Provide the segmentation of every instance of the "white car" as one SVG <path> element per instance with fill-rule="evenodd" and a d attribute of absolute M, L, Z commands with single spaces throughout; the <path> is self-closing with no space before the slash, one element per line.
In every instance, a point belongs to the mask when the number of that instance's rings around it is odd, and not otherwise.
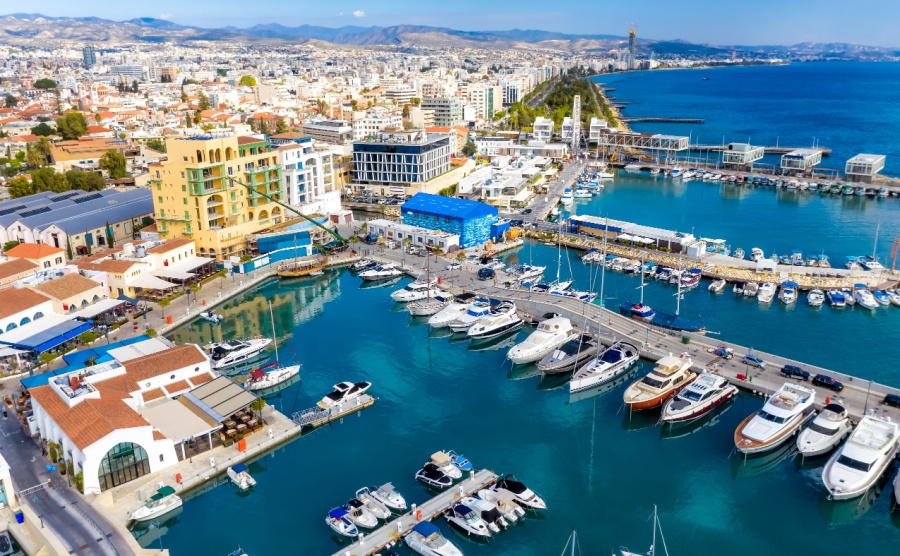
<path fill-rule="evenodd" d="M 457 262 L 453 262 L 449 264 L 448 264 L 446 268 L 447 271 L 458 270 L 462 268 L 461 264 Z"/>

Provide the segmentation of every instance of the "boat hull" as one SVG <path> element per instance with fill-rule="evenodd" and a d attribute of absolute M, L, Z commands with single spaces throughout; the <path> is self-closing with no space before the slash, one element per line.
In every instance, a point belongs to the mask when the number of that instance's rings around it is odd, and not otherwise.
<path fill-rule="evenodd" d="M 726 386 L 718 396 L 694 407 L 682 411 L 667 413 L 664 409 L 661 419 L 664 422 L 677 423 L 684 423 L 699 419 L 707 415 L 720 406 L 736 396 L 738 392 L 737 388 L 733 386 Z"/>
<path fill-rule="evenodd" d="M 658 408 L 680 391 L 692 383 L 697 378 L 698 374 L 694 374 L 682 383 L 674 387 L 651 398 L 646 398 L 630 401 L 627 399 L 628 391 L 624 394 L 626 395 L 625 404 L 631 411 L 643 411 Z"/>
<path fill-rule="evenodd" d="M 758 413 L 753 413 L 746 418 L 741 423 L 736 429 L 734 435 L 735 446 L 738 451 L 745 454 L 759 454 L 771 451 L 782 445 L 799 432 L 803 425 L 813 418 L 814 414 L 811 407 L 808 413 L 799 415 L 791 424 L 787 426 L 780 432 L 767 441 L 759 441 L 744 435 L 742 431 Z"/>

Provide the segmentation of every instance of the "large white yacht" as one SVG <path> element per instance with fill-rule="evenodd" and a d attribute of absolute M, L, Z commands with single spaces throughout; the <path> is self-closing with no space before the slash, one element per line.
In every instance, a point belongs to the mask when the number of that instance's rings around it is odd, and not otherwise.
<path fill-rule="evenodd" d="M 661 420 L 665 422 L 687 422 L 702 417 L 737 395 L 738 391 L 736 387 L 728 383 L 726 378 L 717 374 L 703 371 L 695 381 L 666 402 L 663 408 Z"/>
<path fill-rule="evenodd" d="M 437 286 L 437 279 L 430 280 L 417 280 L 408 284 L 404 287 L 391 293 L 390 296 L 394 301 L 402 303 L 415 301 L 429 297 L 434 297 L 443 292 Z"/>
<path fill-rule="evenodd" d="M 636 362 L 639 357 L 639 351 L 634 345 L 624 342 L 618 342 L 601 352 L 596 358 L 576 372 L 569 384 L 571 394 L 607 383 L 627 372 Z"/>
<path fill-rule="evenodd" d="M 428 319 L 428 325 L 435 328 L 449 327 L 451 323 L 466 313 L 475 302 L 475 295 L 471 293 L 464 293 L 453 298 L 449 304 Z"/>
<path fill-rule="evenodd" d="M 577 334 L 569 319 L 561 316 L 557 316 L 540 322 L 536 330 L 529 335 L 524 341 L 511 348 L 507 356 L 513 363 L 522 364 L 538 361 Z"/>
<path fill-rule="evenodd" d="M 392 278 L 401 276 L 404 272 L 393 264 L 388 263 L 379 265 L 374 268 L 360 272 L 358 276 L 366 281 L 373 281 L 386 280 Z"/>
<path fill-rule="evenodd" d="M 491 310 L 491 305 L 488 299 L 478 299 L 461 315 L 456 319 L 450 322 L 449 326 L 453 332 L 466 332 L 480 319 L 488 315 Z"/>
<path fill-rule="evenodd" d="M 900 425 L 892 421 L 871 416 L 865 416 L 859 423 L 849 438 L 837 452 L 830 458 L 823 471 L 823 483 L 833 499 L 841 500 L 854 498 L 863 494 L 873 485 L 887 468 L 896 455 L 900 446 Z"/>
<path fill-rule="evenodd" d="M 760 453 L 769 451 L 781 445 L 798 432 L 802 425 L 814 416 L 815 390 L 798 384 L 785 383 L 766 403 L 760 410 L 747 417 L 735 430 L 734 440 L 737 450 L 745 454 Z"/>
<path fill-rule="evenodd" d="M 524 325 L 524 321 L 517 314 L 515 304 L 507 301 L 501 303 L 487 315 L 481 318 L 472 326 L 467 331 L 468 337 L 473 340 L 482 340 L 494 338 L 519 330 Z"/>
<path fill-rule="evenodd" d="M 215 370 L 220 370 L 252 361 L 261 356 L 263 350 L 273 341 L 268 338 L 256 338 L 247 340 L 233 340 L 222 343 L 212 343 L 207 346 L 207 352 L 210 358 L 212 368 Z"/>

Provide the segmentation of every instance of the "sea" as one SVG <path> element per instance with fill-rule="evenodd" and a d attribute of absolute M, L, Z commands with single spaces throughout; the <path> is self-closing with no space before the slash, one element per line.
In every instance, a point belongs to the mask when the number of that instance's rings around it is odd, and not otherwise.
<path fill-rule="evenodd" d="M 169 335 L 177 343 L 211 341 L 271 333 L 267 302 L 271 300 L 282 362 L 302 362 L 301 380 L 266 400 L 285 415 L 312 407 L 336 382 L 369 380 L 376 404 L 263 455 L 249 466 L 258 486 L 243 494 L 227 483 L 189 493 L 181 512 L 135 532 L 141 545 L 180 554 L 227 555 L 239 546 L 250 556 L 342 553 L 343 544 L 324 523 L 327 511 L 350 500 L 358 488 L 391 481 L 409 502 L 422 502 L 431 496 L 413 477 L 432 452 L 440 449 L 460 451 L 478 467 L 514 475 L 546 499 L 549 508 L 483 543 L 471 542 L 441 519 L 435 523 L 467 555 L 560 555 L 574 529 L 581 554 L 608 554 L 622 546 L 644 554 L 650 549 L 655 505 L 662 533 L 657 533 L 656 555 L 888 554 L 900 543 L 900 513 L 891 513 L 893 469 L 864 497 L 847 503 L 828 500 L 820 479 L 825 458 L 800 459 L 790 446 L 765 456 L 745 458 L 734 453 L 733 431 L 742 420 L 762 405 L 762 399 L 743 394 L 709 418 L 687 427 L 660 426 L 656 414 L 627 413 L 621 399 L 628 380 L 592 397 L 572 398 L 563 379 L 541 377 L 532 366 L 513 368 L 505 356 L 510 346 L 529 332 L 481 346 L 430 328 L 388 298 L 407 278 L 387 287 L 368 287 L 347 270 L 333 270 L 318 278 L 267 282 L 223 304 L 224 324 L 195 322 Z M 641 176 L 618 177 L 596 199 L 577 203 L 573 211 L 724 238 L 733 246 L 785 253 L 796 247 L 813 254 L 825 253 L 838 265 L 846 256 L 879 253 L 884 260 L 894 237 L 900 235 L 897 199 L 855 201 L 759 189 L 735 191 L 723 184 L 673 183 Z M 900 307 L 885 307 L 873 312 L 856 308 L 808 308 L 803 297 L 791 307 L 706 291 L 705 285 L 686 294 L 681 306 L 684 316 L 702 319 L 713 334 L 760 350 L 771 351 L 898 387 L 896 348 L 900 343 Z M 785 84 L 802 84 L 801 99 L 829 88 L 841 97 L 832 103 L 846 109 L 848 98 L 870 93 L 840 75 L 896 72 L 896 65 L 814 64 L 706 70 L 707 82 L 698 71 L 667 71 L 616 75 L 619 98 L 641 100 L 647 115 L 697 115 L 713 125 L 717 111 L 695 91 L 682 104 L 657 111 L 649 99 L 672 97 L 664 91 L 700 90 L 712 83 L 751 104 L 764 91 L 773 108 L 796 91 Z M 531 241 L 503 258 L 549 266 L 547 275 L 573 276 L 579 289 L 599 288 L 597 269 L 580 263 L 578 254 Z M 611 307 L 640 297 L 640 278 L 609 272 L 604 275 L 604 303 Z M 645 290 L 645 300 L 658 309 L 675 311 L 675 288 L 653 282 Z M 861 119 L 869 114 L 822 117 L 816 135 L 837 137 L 833 118 Z M 847 151 L 886 153 L 893 143 L 886 131 L 881 141 Z M 768 132 L 773 123 L 766 115 L 752 134 Z M 640 363 L 628 381 L 648 372 L 650 363 Z M 852 98 L 862 112 L 868 103 Z"/>

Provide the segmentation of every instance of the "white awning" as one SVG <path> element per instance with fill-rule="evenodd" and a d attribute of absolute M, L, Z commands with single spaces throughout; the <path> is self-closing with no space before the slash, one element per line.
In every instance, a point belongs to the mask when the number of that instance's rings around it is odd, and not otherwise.
<path fill-rule="evenodd" d="M 186 280 L 196 276 L 192 273 L 176 269 L 173 267 L 166 267 L 164 268 L 152 271 L 152 275 L 162 278 L 166 278 L 178 280 Z"/>
<path fill-rule="evenodd" d="M 8 357 L 14 355 L 29 353 L 29 352 L 25 350 L 21 350 L 10 347 L 2 347 L 0 350 L 0 358 Z"/>
<path fill-rule="evenodd" d="M 92 318 L 104 312 L 108 311 L 127 302 L 124 300 L 105 298 L 83 309 L 69 315 L 74 318 Z"/>
<path fill-rule="evenodd" d="M 197 256 L 193 256 L 183 261 L 182 261 L 168 267 L 168 269 L 184 272 L 189 272 L 195 269 L 215 261 L 215 259 L 213 258 Z"/>
<path fill-rule="evenodd" d="M 161 279 L 149 273 L 145 273 L 134 280 L 129 284 L 129 286 L 147 289 L 163 290 L 178 286 L 178 285 Z"/>

